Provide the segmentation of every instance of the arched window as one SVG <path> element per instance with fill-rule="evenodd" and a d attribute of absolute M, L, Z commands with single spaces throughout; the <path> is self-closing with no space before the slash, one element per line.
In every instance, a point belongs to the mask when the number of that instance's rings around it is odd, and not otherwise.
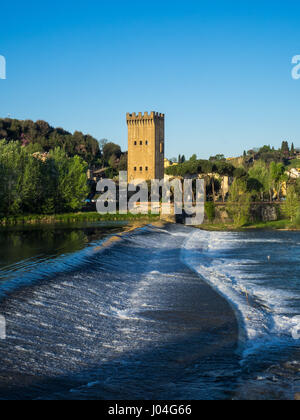
<path fill-rule="evenodd" d="M 134 145 L 136 146 L 137 145 L 137 141 L 134 141 Z"/>
<path fill-rule="evenodd" d="M 143 143 L 144 142 L 140 141 L 140 145 L 143 145 Z"/>
<path fill-rule="evenodd" d="M 144 171 L 143 170 L 142 166 L 141 168 L 140 166 L 140 172 Z"/>
<path fill-rule="evenodd" d="M 137 171 L 137 167 L 134 167 L 134 171 L 136 172 Z"/>

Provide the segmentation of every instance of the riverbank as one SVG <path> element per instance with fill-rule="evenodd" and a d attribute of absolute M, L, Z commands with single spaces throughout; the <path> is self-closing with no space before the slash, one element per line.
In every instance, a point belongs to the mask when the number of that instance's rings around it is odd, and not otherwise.
<path fill-rule="evenodd" d="M 122 221 L 155 221 L 159 220 L 160 216 L 158 215 L 154 215 L 149 213 L 148 215 L 127 213 L 128 214 L 111 214 L 101 215 L 96 212 L 80 212 L 76 213 L 59 214 L 51 215 L 26 215 L 11 217 L 4 218 L 0 219 L 0 226 L 25 225 L 50 224 L 68 223 L 91 222 L 99 222 Z"/>
<path fill-rule="evenodd" d="M 274 230 L 295 231 L 300 231 L 300 226 L 288 220 L 279 220 L 277 221 L 261 222 L 251 223 L 238 227 L 236 225 L 228 223 L 206 223 L 196 227 L 202 230 L 209 231 L 225 231 L 223 232 L 237 231 L 242 232 L 240 231 L 259 230 L 270 230 L 270 231 Z"/>
<path fill-rule="evenodd" d="M 149 213 L 148 215 L 127 213 L 128 214 L 111 214 L 101 215 L 96 212 L 80 212 L 74 213 L 48 215 L 30 215 L 10 217 L 0 219 L 0 226 L 6 227 L 13 226 L 51 225 L 60 224 L 70 224 L 90 222 L 119 222 L 117 221 L 144 223 L 148 222 L 152 223 L 160 221 L 160 215 L 156 215 Z M 300 231 L 300 226 L 296 223 L 294 223 L 289 220 L 280 220 L 276 221 L 250 223 L 240 227 L 230 223 L 205 223 L 196 227 L 202 230 L 209 231 L 238 231 L 261 230 L 275 230 Z"/>

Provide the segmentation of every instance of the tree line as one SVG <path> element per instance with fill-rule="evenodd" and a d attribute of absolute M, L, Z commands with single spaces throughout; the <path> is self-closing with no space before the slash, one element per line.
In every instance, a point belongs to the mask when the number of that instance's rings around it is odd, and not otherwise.
<path fill-rule="evenodd" d="M 23 146 L 18 142 L 2 140 L 0 143 L 0 217 L 14 216 L 31 213 L 32 214 L 50 214 L 67 212 L 79 210 L 82 206 L 84 200 L 87 196 L 89 189 L 87 182 L 87 163 L 79 156 L 69 157 L 63 149 L 56 148 L 47 154 L 38 152 L 33 153 L 27 148 Z"/>
<path fill-rule="evenodd" d="M 105 139 L 99 141 L 89 135 L 76 131 L 72 134 L 62 128 L 54 128 L 44 121 L 19 120 L 6 118 L 0 120 L 0 217 L 5 217 L 26 214 L 51 214 L 76 211 L 82 208 L 85 200 L 91 193 L 94 186 L 88 183 L 87 176 L 87 169 L 105 169 L 105 175 L 110 178 L 117 176 L 120 170 L 127 170 L 127 153 L 123 153 L 120 146 Z"/>
<path fill-rule="evenodd" d="M 183 177 L 200 176 L 206 178 L 206 194 L 207 198 L 206 211 L 208 218 L 212 221 L 215 216 L 215 208 L 214 203 L 220 199 L 227 202 L 227 209 L 236 225 L 242 225 L 249 221 L 251 202 L 281 202 L 282 213 L 292 221 L 299 217 L 300 222 L 300 177 L 292 179 L 289 175 L 289 171 L 293 168 L 300 168 L 300 161 L 297 157 L 297 152 L 293 143 L 290 149 L 288 142 L 283 142 L 282 147 L 278 150 L 269 146 L 265 146 L 259 149 L 246 152 L 242 158 L 232 159 L 239 163 L 236 167 L 221 154 L 213 156 L 208 160 L 201 160 L 195 155 L 181 163 L 166 168 L 166 175 Z M 225 195 L 223 186 L 224 177 L 229 177 L 230 191 Z"/>
<path fill-rule="evenodd" d="M 21 120 L 6 118 L 8 119 L 0 119 L 0 139 L 5 139 L 9 142 L 14 141 L 18 141 L 25 147 L 29 146 L 30 152 L 48 152 L 58 147 L 62 149 L 67 155 L 72 157 L 77 155 L 81 157 L 89 164 L 94 163 L 97 159 L 101 158 L 101 153 L 98 141 L 95 138 L 88 134 L 86 135 L 81 132 L 76 131 L 72 134 L 62 128 L 54 128 L 46 122 L 41 120 L 34 122 L 30 120 L 21 121 Z"/>

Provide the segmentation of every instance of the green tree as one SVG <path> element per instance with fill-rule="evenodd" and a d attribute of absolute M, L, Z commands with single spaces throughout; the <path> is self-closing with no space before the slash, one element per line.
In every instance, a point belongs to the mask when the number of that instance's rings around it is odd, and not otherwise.
<path fill-rule="evenodd" d="M 285 155 L 289 155 L 290 151 L 288 142 L 287 141 L 283 141 L 282 144 L 281 148 L 281 152 Z"/>
<path fill-rule="evenodd" d="M 247 181 L 247 191 L 251 193 L 260 193 L 263 189 L 263 185 L 257 179 L 253 178 L 248 178 Z"/>
<path fill-rule="evenodd" d="M 259 149 L 259 153 L 262 154 L 267 153 L 271 153 L 272 151 L 272 149 L 270 145 L 266 145 L 264 146 Z"/>
<path fill-rule="evenodd" d="M 225 156 L 222 154 L 218 154 L 215 156 L 211 156 L 209 160 L 212 161 L 226 161 Z"/>
<path fill-rule="evenodd" d="M 264 199 L 264 194 L 268 194 L 269 193 L 271 188 L 271 185 L 270 180 L 271 182 L 269 171 L 267 166 L 265 162 L 261 160 L 255 162 L 253 166 L 250 168 L 248 172 L 249 178 L 257 180 L 260 184 L 261 186 L 260 190 L 261 198 L 262 202 Z"/>
<path fill-rule="evenodd" d="M 47 152 L 56 147 L 61 147 L 69 156 L 80 155 L 90 164 L 94 163 L 101 155 L 98 141 L 90 135 L 86 135 L 80 132 L 76 132 L 72 134 L 61 128 L 56 128 L 52 127 L 46 122 L 41 120 L 36 122 L 29 120 L 24 121 L 13 119 L 0 119 L 0 136 L 4 138 L 9 142 L 13 142 L 20 141 L 24 147 L 35 145 L 38 150 Z"/>
<path fill-rule="evenodd" d="M 221 184 L 219 180 L 213 175 L 209 177 L 209 182 L 207 185 L 207 187 L 211 187 L 211 193 L 214 203 L 216 200 L 216 194 L 221 188 Z"/>
<path fill-rule="evenodd" d="M 298 195 L 294 186 L 289 186 L 287 193 L 286 200 L 283 205 L 282 208 L 284 214 L 293 222 L 299 212 L 300 206 L 300 200 Z"/>
<path fill-rule="evenodd" d="M 20 193 L 24 164 L 24 155 L 18 142 L 12 142 L 8 143 L 4 140 L 0 142 L 0 213 L 2 216 L 15 215 L 20 214 L 21 210 L 21 200 Z"/>
<path fill-rule="evenodd" d="M 281 163 L 271 162 L 270 167 L 270 181 L 271 187 L 277 194 L 277 198 L 280 199 L 282 184 L 282 183 L 287 181 L 288 179 L 287 175 L 285 173 L 285 168 L 283 164 Z M 272 201 L 272 197 L 270 197 L 271 199 Z"/>
<path fill-rule="evenodd" d="M 222 178 L 222 185 L 224 185 L 224 179 L 226 176 L 230 177 L 234 175 L 235 168 L 230 164 L 225 161 L 221 160 L 217 161 L 216 162 L 216 171 Z M 224 203 L 225 201 L 225 197 L 224 188 L 222 188 L 222 199 Z"/>
<path fill-rule="evenodd" d="M 237 167 L 239 168 L 235 168 L 233 172 L 233 176 L 238 179 L 242 180 L 247 181 L 248 177 L 248 175 L 246 171 L 243 167 Z"/>
<path fill-rule="evenodd" d="M 114 154 L 117 159 L 119 159 L 122 153 L 120 146 L 114 143 L 111 142 L 107 143 L 106 143 L 103 148 L 103 156 L 105 164 L 108 165 L 110 159 Z"/>
<path fill-rule="evenodd" d="M 205 212 L 208 219 L 211 223 L 214 221 L 216 213 L 215 206 L 214 202 L 209 201 L 205 203 Z"/>
<path fill-rule="evenodd" d="M 87 196 L 89 191 L 87 184 L 87 164 L 79 156 L 75 156 L 72 158 L 67 158 L 66 153 L 57 147 L 50 155 L 54 162 L 54 166 L 57 173 L 56 183 L 55 206 L 56 210 L 59 212 L 75 211 L 81 208 L 84 200 Z"/>
<path fill-rule="evenodd" d="M 291 148 L 291 155 L 295 155 L 295 148 L 294 143 L 292 143 Z"/>
<path fill-rule="evenodd" d="M 47 214 L 58 212 L 79 210 L 82 206 L 84 200 L 87 196 L 89 191 L 87 184 L 87 165 L 80 156 L 69 157 L 63 149 L 57 148 L 48 155 L 36 153 L 32 154 L 30 148 L 22 146 L 19 142 L 12 142 L 0 141 L 0 216 L 13 216 L 24 213 Z"/>
<path fill-rule="evenodd" d="M 245 182 L 241 180 L 235 179 L 230 189 L 227 209 L 230 216 L 233 220 L 235 226 L 240 227 L 244 225 L 249 222 L 250 218 L 251 204 L 251 195 L 247 190 Z"/>
<path fill-rule="evenodd" d="M 99 146 L 102 153 L 103 153 L 104 146 L 108 143 L 109 143 L 109 140 L 104 138 L 100 140 L 99 141 Z"/>
<path fill-rule="evenodd" d="M 118 170 L 121 171 L 127 171 L 128 157 L 127 151 L 125 154 L 124 152 L 120 158 L 118 166 Z"/>
<path fill-rule="evenodd" d="M 191 162 L 193 162 L 197 161 L 197 155 L 195 154 L 193 154 L 190 159 Z"/>
<path fill-rule="evenodd" d="M 110 158 L 108 163 L 110 167 L 114 168 L 115 169 L 117 168 L 119 160 L 118 162 L 118 159 L 114 153 Z"/>
<path fill-rule="evenodd" d="M 31 213 L 38 214 L 42 213 L 42 208 L 45 196 L 43 170 L 43 162 L 36 158 L 31 155 L 27 155 L 25 164 L 22 182 L 21 196 L 22 200 L 22 208 L 25 213 Z"/>

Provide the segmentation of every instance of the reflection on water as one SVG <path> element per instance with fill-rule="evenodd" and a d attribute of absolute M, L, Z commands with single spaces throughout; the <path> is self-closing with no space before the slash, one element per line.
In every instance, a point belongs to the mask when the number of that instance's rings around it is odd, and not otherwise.
<path fill-rule="evenodd" d="M 50 261 L 60 256 L 74 253 L 83 249 L 88 245 L 91 245 L 110 234 L 124 230 L 127 225 L 126 221 L 106 223 L 102 222 L 70 224 L 47 225 L 33 226 L 22 226 L 6 228 L 0 228 L 0 281 L 11 277 L 16 270 L 31 271 L 38 263 Z"/>

